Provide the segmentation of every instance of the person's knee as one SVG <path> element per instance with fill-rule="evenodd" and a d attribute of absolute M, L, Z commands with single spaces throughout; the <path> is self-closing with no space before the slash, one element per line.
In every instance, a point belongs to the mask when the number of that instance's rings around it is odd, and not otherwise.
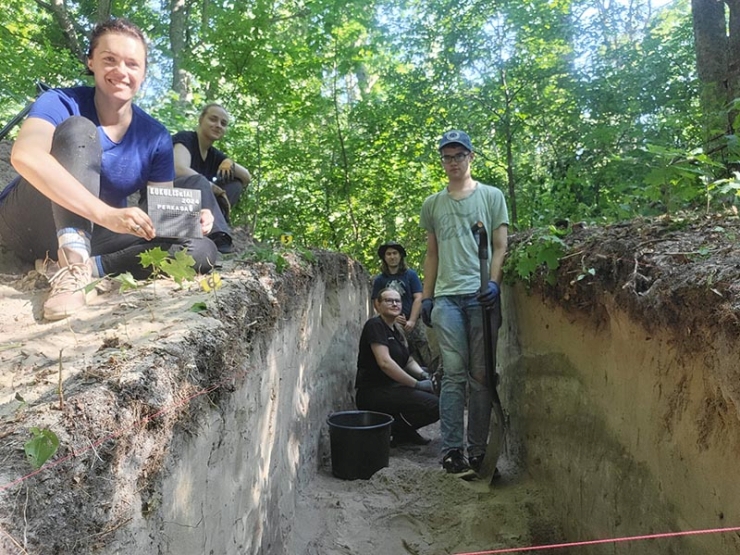
<path fill-rule="evenodd" d="M 97 129 L 94 123 L 90 120 L 82 116 L 71 116 L 56 126 L 53 135 L 53 141 L 62 141 L 66 143 L 71 141 L 78 142 L 93 142 L 98 143 L 99 141 Z"/>
<path fill-rule="evenodd" d="M 102 151 L 96 125 L 90 120 L 81 116 L 70 116 L 55 128 L 52 138 L 51 154 L 63 165 L 69 169 L 68 164 L 72 166 L 79 165 L 81 160 L 91 160 L 95 173 L 100 173 L 100 161 L 102 157 Z"/>
<path fill-rule="evenodd" d="M 196 175 L 180 176 L 175 178 L 174 185 L 177 188 L 195 189 L 204 192 L 211 192 L 212 190 L 211 184 L 208 181 L 203 175 L 198 174 Z"/>
<path fill-rule="evenodd" d="M 201 239 L 193 239 L 187 246 L 189 254 L 193 257 L 194 261 L 193 268 L 196 272 L 203 274 L 209 273 L 215 266 L 218 259 L 218 251 L 216 245 L 210 239 L 205 238 Z"/>
<path fill-rule="evenodd" d="M 468 378 L 465 370 L 453 368 L 449 369 L 445 366 L 445 371 L 442 377 L 442 381 L 443 385 L 450 385 L 463 386 L 463 387 L 467 384 Z"/>
<path fill-rule="evenodd" d="M 242 182 L 238 180 L 234 180 L 222 185 L 222 189 L 223 188 L 230 203 L 232 208 L 238 204 L 239 200 L 244 189 L 244 186 Z"/>

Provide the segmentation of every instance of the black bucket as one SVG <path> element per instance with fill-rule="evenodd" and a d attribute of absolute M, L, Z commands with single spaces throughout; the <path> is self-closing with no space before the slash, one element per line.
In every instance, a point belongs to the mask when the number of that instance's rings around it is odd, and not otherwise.
<path fill-rule="evenodd" d="M 332 472 L 334 476 L 344 480 L 368 479 L 380 469 L 388 466 L 389 461 L 391 426 L 393 422 L 393 417 L 387 414 L 369 411 L 346 411 L 334 413 L 328 417 L 327 421 L 329 425 L 331 450 Z"/>

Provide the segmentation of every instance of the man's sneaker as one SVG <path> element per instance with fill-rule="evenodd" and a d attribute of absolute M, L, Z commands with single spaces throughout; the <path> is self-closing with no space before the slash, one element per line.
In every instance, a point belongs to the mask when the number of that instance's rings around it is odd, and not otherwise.
<path fill-rule="evenodd" d="M 484 459 L 484 455 L 477 455 L 473 456 L 469 456 L 468 461 L 469 465 L 476 473 L 480 471 Z"/>
<path fill-rule="evenodd" d="M 485 455 L 476 455 L 468 458 L 469 465 L 476 473 L 480 472 L 484 459 Z M 494 472 L 492 479 L 496 479 L 500 478 L 500 473 L 497 467 L 496 469 L 495 467 Z"/>
<path fill-rule="evenodd" d="M 460 478 L 468 480 L 473 479 L 476 475 L 475 471 L 471 468 L 460 450 L 454 448 L 443 457 L 442 465 L 446 472 Z"/>
<path fill-rule="evenodd" d="M 66 261 L 67 265 L 60 268 L 50 279 L 51 290 L 49 296 L 44 304 L 44 318 L 52 321 L 66 318 L 87 305 L 87 301 L 95 297 L 95 288 L 91 286 L 92 278 L 92 268 L 89 260 L 83 263 L 69 263 L 60 248 L 60 260 Z"/>

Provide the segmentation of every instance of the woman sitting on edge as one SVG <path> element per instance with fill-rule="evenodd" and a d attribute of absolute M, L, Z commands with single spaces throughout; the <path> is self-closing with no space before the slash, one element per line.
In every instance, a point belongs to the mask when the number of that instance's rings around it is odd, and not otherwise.
<path fill-rule="evenodd" d="M 356 404 L 358 409 L 382 412 L 393 416 L 392 441 L 395 445 L 406 443 L 424 445 L 430 442 L 416 431 L 439 420 L 438 400 L 429 376 L 409 354 L 408 346 L 403 331 L 395 322 L 401 310 L 401 296 L 394 288 L 383 288 L 378 294 L 376 304 L 378 315 L 369 319 L 364 325 L 360 340 L 356 381 Z"/>
<path fill-rule="evenodd" d="M 94 87 L 84 86 L 49 90 L 38 98 L 21 128 L 11 154 L 11 163 L 20 175 L 0 194 L 0 242 L 22 259 L 31 262 L 57 252 L 59 269 L 51 279 L 51 291 L 44 305 L 44 317 L 49 320 L 63 319 L 85 306 L 94 289 L 90 285 L 97 277 L 129 271 L 139 280 L 151 273 L 141 266 L 138 254 L 158 246 L 172 255 L 185 248 L 195 260 L 194 269 L 200 272 L 210 272 L 218 255 L 215 244 L 208 239 L 174 239 L 158 237 L 149 217 L 140 207 L 127 207 L 127 197 L 149 185 L 172 187 L 175 173 L 172 143 L 167 129 L 132 102 L 145 77 L 148 47 L 140 29 L 126 19 L 114 19 L 97 25 L 92 32 L 86 67 L 94 78 Z M 202 233 L 208 234 L 214 218 L 209 210 L 203 210 L 200 217 Z"/>
<path fill-rule="evenodd" d="M 211 207 L 215 219 L 213 229 L 209 237 L 215 242 L 220 252 L 226 254 L 233 251 L 231 232 L 229 225 L 229 219 L 231 208 L 237 205 L 243 190 L 251 180 L 251 175 L 247 169 L 226 156 L 223 152 L 212 146 L 215 142 L 223 138 L 230 122 L 230 116 L 220 104 L 212 103 L 207 105 L 201 110 L 196 131 L 180 131 L 173 136 L 176 175 L 175 186 L 184 188 L 200 190 L 204 206 Z"/>

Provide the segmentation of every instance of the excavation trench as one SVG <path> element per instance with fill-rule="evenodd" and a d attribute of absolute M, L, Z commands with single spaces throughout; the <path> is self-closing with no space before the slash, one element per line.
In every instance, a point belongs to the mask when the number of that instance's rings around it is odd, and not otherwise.
<path fill-rule="evenodd" d="M 548 296 L 517 286 L 504 288 L 505 322 L 498 345 L 502 400 L 510 419 L 509 446 L 502 479 L 492 488 L 481 482 L 463 482 L 443 474 L 438 461 L 438 429 L 425 430 L 435 440 L 427 447 L 391 450 L 390 465 L 368 480 L 344 481 L 331 477 L 327 417 L 333 411 L 351 409 L 357 338 L 369 311 L 369 274 L 343 255 L 322 253 L 310 264 L 294 260 L 287 272 L 278 275 L 270 265 L 232 263 L 223 270 L 224 287 L 215 295 L 160 283 L 129 296 L 103 295 L 85 317 L 70 323 L 45 324 L 34 319 L 44 292 L 28 269 L 8 273 L 2 291 L 5 314 L 22 315 L 0 329 L 3 368 L 0 491 L 2 510 L 0 545 L 8 553 L 258 554 L 439 554 L 464 553 L 556 543 L 740 525 L 740 493 L 736 473 L 739 446 L 737 348 L 725 334 L 705 335 L 689 349 L 676 330 L 659 327 L 650 331 L 607 292 L 595 297 L 588 310 L 570 308 Z M 568 554 L 737 554 L 740 550 L 737 533 L 694 536 L 560 549 Z M 62 445 L 52 464 L 32 475 L 21 449 L 32 425 L 55 430 Z M 209 305 L 206 315 L 187 310 L 198 300 Z M 58 367 L 65 396 L 60 407 Z"/>

